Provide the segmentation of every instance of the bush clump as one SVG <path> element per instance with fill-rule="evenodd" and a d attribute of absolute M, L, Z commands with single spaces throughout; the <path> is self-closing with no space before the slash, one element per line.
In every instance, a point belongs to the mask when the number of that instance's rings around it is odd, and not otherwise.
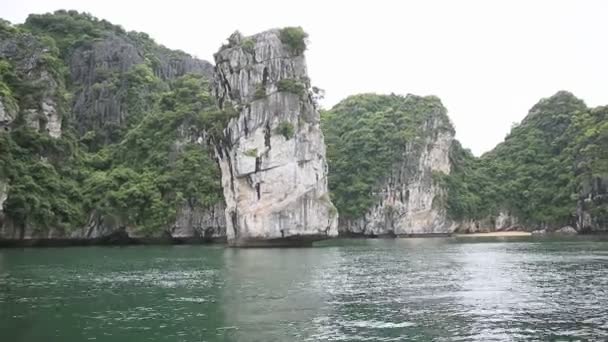
<path fill-rule="evenodd" d="M 304 96 L 306 93 L 306 88 L 304 84 L 303 84 L 299 81 L 295 79 L 281 79 L 277 84 L 277 89 L 280 91 L 289 92 L 300 96 Z"/>
<path fill-rule="evenodd" d="M 244 38 L 242 42 L 242 48 L 245 52 L 252 53 L 254 52 L 255 48 L 255 41 L 251 38 Z"/>
<path fill-rule="evenodd" d="M 281 28 L 279 37 L 282 43 L 288 46 L 291 51 L 294 55 L 298 55 L 303 53 L 307 47 L 307 42 L 308 34 L 300 27 L 286 27 L 282 29 Z"/>
<path fill-rule="evenodd" d="M 256 87 L 254 94 L 254 99 L 256 100 L 261 99 L 266 97 L 266 89 L 264 85 L 262 84 L 258 84 Z"/>
<path fill-rule="evenodd" d="M 285 121 L 283 121 L 276 127 L 275 132 L 277 134 L 283 135 L 284 136 L 286 140 L 288 140 L 293 137 L 294 133 L 294 129 L 293 125 L 289 122 Z"/>
<path fill-rule="evenodd" d="M 246 156 L 255 158 L 256 156 L 257 158 L 258 150 L 257 148 L 253 148 L 248 150 L 243 153 Z"/>

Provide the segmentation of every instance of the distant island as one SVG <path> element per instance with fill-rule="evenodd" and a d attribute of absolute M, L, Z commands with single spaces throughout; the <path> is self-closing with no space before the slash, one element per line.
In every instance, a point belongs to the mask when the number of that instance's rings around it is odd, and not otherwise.
<path fill-rule="evenodd" d="M 455 131 L 440 99 L 434 96 L 361 94 L 350 96 L 328 110 L 321 110 L 316 102 L 320 93 L 308 77 L 304 55 L 308 36 L 299 26 L 274 29 L 247 37 L 235 32 L 215 55 L 214 64 L 159 45 L 144 33 L 132 32 L 84 13 L 60 10 L 51 14 L 31 15 L 19 26 L 0 19 L 0 245 L 166 243 L 225 241 L 234 246 L 269 246 L 302 245 L 337 236 L 425 236 L 503 231 L 596 233 L 608 231 L 608 106 L 592 108 L 565 90 L 537 102 L 522 122 L 494 149 L 477 158 L 454 138 Z"/>

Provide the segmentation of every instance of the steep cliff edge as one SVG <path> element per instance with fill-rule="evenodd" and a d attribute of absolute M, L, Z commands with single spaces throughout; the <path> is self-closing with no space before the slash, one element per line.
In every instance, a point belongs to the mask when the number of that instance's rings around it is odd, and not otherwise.
<path fill-rule="evenodd" d="M 52 14 L 30 15 L 22 27 L 31 33 L 53 41 L 67 69 L 66 78 L 72 99 L 70 111 L 73 116 L 74 125 L 79 135 L 89 134 L 89 145 L 100 145 L 118 142 L 132 126 L 142 120 L 145 115 L 154 109 L 154 104 L 165 83 L 188 74 L 196 74 L 211 79 L 213 67 L 209 62 L 197 59 L 183 52 L 166 48 L 153 41 L 147 34 L 139 32 L 127 32 L 122 27 L 86 14 L 73 11 L 57 11 Z"/>
<path fill-rule="evenodd" d="M 0 129 L 9 130 L 13 122 L 19 117 L 26 126 L 43 133 L 47 133 L 54 138 L 61 137 L 61 128 L 67 105 L 65 97 L 66 93 L 62 71 L 62 66 L 58 57 L 58 51 L 51 42 L 28 32 L 23 32 L 5 23 L 0 23 Z"/>
<path fill-rule="evenodd" d="M 342 234 L 368 235 L 372 236 L 389 235 L 445 234 L 453 231 L 455 224 L 448 219 L 443 201 L 445 190 L 436 180 L 437 175 L 450 173 L 449 151 L 453 140 L 454 132 L 445 109 L 436 97 L 430 97 L 365 94 L 350 97 L 323 114 L 323 127 L 327 135 L 331 190 L 340 213 L 340 230 Z"/>
<path fill-rule="evenodd" d="M 575 155 L 575 173 L 578 184 L 576 189 L 577 199 L 576 213 L 577 217 L 576 227 L 581 231 L 600 232 L 608 232 L 608 106 L 602 106 L 580 113 L 572 128 L 580 133 L 573 140 L 573 151 Z"/>
<path fill-rule="evenodd" d="M 305 48 L 305 33 L 298 28 L 287 28 L 280 30 L 272 30 L 244 38 L 238 32 L 229 37 L 229 44 L 216 53 L 215 94 L 221 107 L 233 106 L 239 112 L 238 117 L 230 121 L 217 148 L 226 207 L 227 238 L 230 244 L 237 246 L 299 244 L 337 235 L 337 212 L 328 196 L 324 138 L 319 123 L 319 115 L 312 100 L 303 52 Z"/>

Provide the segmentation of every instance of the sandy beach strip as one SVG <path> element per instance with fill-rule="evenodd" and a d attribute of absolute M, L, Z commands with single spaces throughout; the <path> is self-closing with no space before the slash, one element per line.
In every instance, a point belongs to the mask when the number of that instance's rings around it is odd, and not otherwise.
<path fill-rule="evenodd" d="M 503 232 L 493 232 L 481 233 L 459 234 L 454 234 L 454 236 L 459 237 L 513 237 L 530 236 L 531 234 L 530 232 L 518 231 L 507 231 Z"/>

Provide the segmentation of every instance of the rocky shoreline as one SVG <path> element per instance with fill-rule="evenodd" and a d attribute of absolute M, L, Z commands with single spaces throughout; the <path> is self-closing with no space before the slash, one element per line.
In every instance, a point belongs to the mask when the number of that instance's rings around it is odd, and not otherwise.
<path fill-rule="evenodd" d="M 43 238 L 21 239 L 0 239 L 0 248 L 52 247 L 102 246 L 166 245 L 205 245 L 212 244 L 225 245 L 229 247 L 264 248 L 281 248 L 312 247 L 313 243 L 324 240 L 375 239 L 437 238 L 453 237 L 458 238 L 482 238 L 486 237 L 521 238 L 542 238 L 579 236 L 584 237 L 604 236 L 608 235 L 604 232 L 573 232 L 568 229 L 560 229 L 553 231 L 502 231 L 467 233 L 410 234 L 392 234 L 372 235 L 345 233 L 335 237 L 294 237 L 271 239 L 252 239 L 241 245 L 229 244 L 226 237 L 201 237 L 197 236 L 187 237 L 173 237 L 169 234 L 159 237 L 131 237 L 125 232 L 118 232 L 105 236 L 91 239 L 75 238 Z"/>
<path fill-rule="evenodd" d="M 223 237 L 206 238 L 200 237 L 173 237 L 169 236 L 163 237 L 132 238 L 127 235 L 115 234 L 107 236 L 93 239 L 71 238 L 66 238 L 50 239 L 46 238 L 24 239 L 0 239 L 0 248 L 46 247 L 106 246 L 148 245 L 183 245 L 212 244 L 225 244 L 227 240 Z"/>

